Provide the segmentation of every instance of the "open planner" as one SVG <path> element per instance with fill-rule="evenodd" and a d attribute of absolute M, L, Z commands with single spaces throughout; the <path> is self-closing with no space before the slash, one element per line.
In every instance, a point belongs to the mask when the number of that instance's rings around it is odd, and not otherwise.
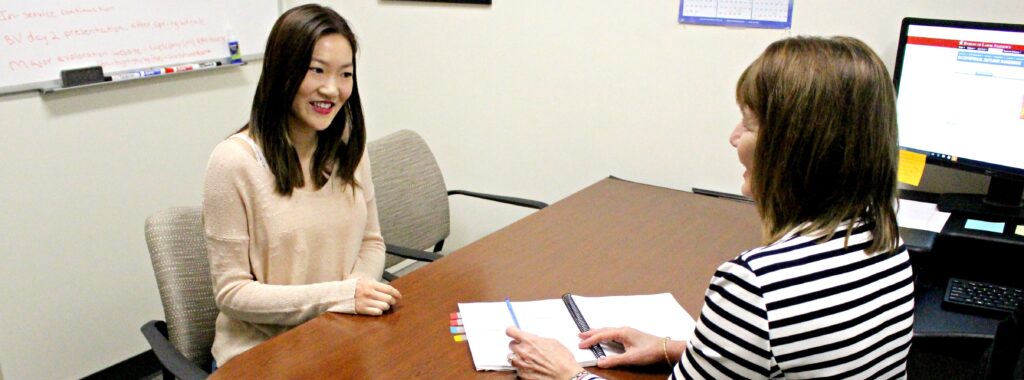
<path fill-rule="evenodd" d="M 579 364 L 585 367 L 596 365 L 598 354 L 594 350 L 578 348 L 579 339 L 578 334 L 587 329 L 628 326 L 659 337 L 668 336 L 675 340 L 689 340 L 696 322 L 669 293 L 646 295 L 590 297 L 567 294 L 561 299 L 551 299 L 532 301 L 516 301 L 510 302 L 521 329 L 539 336 L 556 339 L 572 352 Z M 481 302 L 477 303 L 459 303 L 459 309 L 467 340 L 476 370 L 515 370 L 506 360 L 510 352 L 508 345 L 511 340 L 505 333 L 506 328 L 514 324 L 508 305 L 504 302 Z M 601 349 L 605 355 L 617 355 L 623 352 L 620 344 L 602 344 Z M 575 304 L 580 314 L 574 318 L 570 304 Z"/>

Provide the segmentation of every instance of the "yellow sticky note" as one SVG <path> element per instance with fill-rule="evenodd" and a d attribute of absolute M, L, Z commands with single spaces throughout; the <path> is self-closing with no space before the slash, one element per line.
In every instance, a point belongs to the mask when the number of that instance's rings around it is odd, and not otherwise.
<path fill-rule="evenodd" d="M 1024 225 L 1017 225 L 1015 230 L 1015 234 L 1022 236 L 1024 236 Z"/>
<path fill-rule="evenodd" d="M 461 335 L 454 335 L 453 338 L 455 342 L 462 342 L 466 341 L 465 335 L 463 334 L 459 334 Z"/>
<path fill-rule="evenodd" d="M 899 153 L 898 174 L 898 181 L 904 183 L 914 186 L 918 186 L 923 175 L 926 161 L 926 156 L 923 154 L 900 149 Z"/>

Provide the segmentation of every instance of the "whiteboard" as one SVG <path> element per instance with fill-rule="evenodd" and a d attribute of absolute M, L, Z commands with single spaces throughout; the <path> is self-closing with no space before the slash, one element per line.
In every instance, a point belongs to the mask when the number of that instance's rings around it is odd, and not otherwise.
<path fill-rule="evenodd" d="M 169 1 L 109 0 L 87 1 L 65 0 L 0 0 L 0 94 L 37 89 L 51 89 L 60 87 L 60 70 L 100 65 L 107 74 L 172 65 L 211 61 L 226 61 L 228 55 L 228 38 L 232 36 L 237 39 L 243 58 L 252 60 L 261 56 L 269 33 L 280 12 L 278 0 L 173 0 Z"/>

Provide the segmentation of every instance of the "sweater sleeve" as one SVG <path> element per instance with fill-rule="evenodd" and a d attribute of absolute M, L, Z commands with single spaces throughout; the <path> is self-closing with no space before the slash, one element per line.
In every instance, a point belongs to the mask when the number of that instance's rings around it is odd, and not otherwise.
<path fill-rule="evenodd" d="M 250 241 L 247 212 L 252 206 L 250 202 L 254 189 L 251 173 L 258 170 L 264 170 L 255 159 L 251 151 L 237 142 L 229 139 L 220 143 L 211 155 L 207 168 L 203 196 L 203 218 L 216 303 L 221 312 L 234 319 L 255 323 L 291 326 L 300 324 L 328 310 L 347 312 L 354 310 L 354 298 L 355 280 L 333 281 L 304 285 L 270 285 L 257 282 L 252 272 L 249 253 Z"/>
<path fill-rule="evenodd" d="M 705 301 L 692 338 L 687 344 L 687 348 L 673 371 L 676 378 L 710 379 L 727 378 L 770 378 L 778 369 L 771 351 L 766 304 L 756 275 L 743 260 L 738 258 L 721 265 L 714 275 L 705 296 Z"/>
<path fill-rule="evenodd" d="M 366 223 L 360 248 L 352 272 L 369 279 L 379 280 L 383 274 L 385 259 L 385 243 L 382 237 L 377 210 L 374 185 L 372 181 L 371 168 L 368 154 L 365 150 L 357 171 L 357 180 L 362 189 L 366 205 Z"/>

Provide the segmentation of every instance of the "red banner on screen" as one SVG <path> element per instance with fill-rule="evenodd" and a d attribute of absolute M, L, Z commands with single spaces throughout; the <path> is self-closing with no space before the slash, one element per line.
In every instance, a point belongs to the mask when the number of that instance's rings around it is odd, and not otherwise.
<path fill-rule="evenodd" d="M 962 48 L 975 50 L 999 49 L 1019 52 L 1024 51 L 1024 45 L 1019 45 L 1000 43 L 949 39 L 945 39 L 925 37 L 907 36 L 907 44 L 941 47 L 952 48 Z"/>

